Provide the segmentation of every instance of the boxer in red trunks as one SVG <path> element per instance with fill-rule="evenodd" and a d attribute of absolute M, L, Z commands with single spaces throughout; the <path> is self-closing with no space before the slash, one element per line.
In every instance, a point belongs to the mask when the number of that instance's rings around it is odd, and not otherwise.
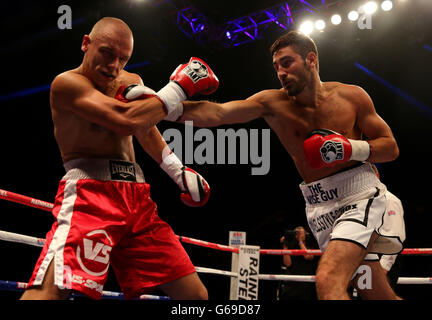
<path fill-rule="evenodd" d="M 58 75 L 51 85 L 50 98 L 55 137 L 60 150 L 66 173 L 60 182 L 53 210 L 55 221 L 22 299 L 65 299 L 73 289 L 99 300 L 108 272 L 108 266 L 112 265 L 120 286 L 126 297 L 132 299 L 157 287 L 174 299 L 208 299 L 207 291 L 199 278 L 191 261 L 168 224 L 158 217 L 156 205 L 150 198 L 150 186 L 145 182 L 143 172 L 135 162 L 133 139 L 134 135 L 142 147 L 174 180 L 180 187 L 182 201 L 188 205 L 199 206 L 206 203 L 210 190 L 206 181 L 196 172 L 184 166 L 174 154 L 166 151 L 168 147 L 155 125 L 162 119 L 170 120 L 176 117 L 176 108 L 181 101 L 197 93 L 209 94 L 218 88 L 218 80 L 209 67 L 200 59 L 194 58 L 173 73 L 168 84 L 158 92 L 145 87 L 139 76 L 123 70 L 133 51 L 133 34 L 124 22 L 115 18 L 103 18 L 95 24 L 90 34 L 84 36 L 81 49 L 84 53 L 83 63 L 77 68 Z M 199 78 L 190 79 L 200 70 Z"/>

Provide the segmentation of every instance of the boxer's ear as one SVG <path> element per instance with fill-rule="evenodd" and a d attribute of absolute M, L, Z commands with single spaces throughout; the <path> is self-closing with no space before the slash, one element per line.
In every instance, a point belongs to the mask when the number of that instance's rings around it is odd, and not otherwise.
<path fill-rule="evenodd" d="M 89 43 L 90 45 L 91 40 L 89 36 L 88 35 L 84 35 L 81 47 L 81 49 L 83 52 L 87 52 L 88 48 Z"/>
<path fill-rule="evenodd" d="M 318 58 L 316 54 L 313 52 L 309 52 L 306 57 L 305 62 L 307 63 L 312 67 L 317 69 L 318 70 L 317 66 L 318 62 Z"/>

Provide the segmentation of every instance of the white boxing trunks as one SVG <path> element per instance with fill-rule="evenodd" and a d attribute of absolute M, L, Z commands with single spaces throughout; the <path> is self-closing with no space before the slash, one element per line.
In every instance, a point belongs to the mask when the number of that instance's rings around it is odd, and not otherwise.
<path fill-rule="evenodd" d="M 302 182 L 300 186 L 306 205 L 306 214 L 309 226 L 315 237 L 321 250 L 324 251 L 331 240 L 343 240 L 355 243 L 366 249 L 374 231 L 379 235 L 368 253 L 393 254 L 399 253 L 403 248 L 402 243 L 404 239 L 400 230 L 405 228 L 395 227 L 401 223 L 386 217 L 386 208 L 387 204 L 386 197 L 387 190 L 385 185 L 380 182 L 370 162 L 308 184 Z"/>

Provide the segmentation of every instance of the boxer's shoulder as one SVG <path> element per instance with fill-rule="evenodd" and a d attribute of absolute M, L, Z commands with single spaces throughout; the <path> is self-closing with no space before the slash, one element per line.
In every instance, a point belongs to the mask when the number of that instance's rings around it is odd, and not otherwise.
<path fill-rule="evenodd" d="M 267 108 L 271 108 L 273 104 L 282 100 L 286 100 L 286 95 L 283 91 L 276 89 L 266 89 L 268 90 L 263 90 L 255 94 L 248 98 L 248 100 L 251 100 L 256 101 L 260 103 L 265 107 Z"/>
<path fill-rule="evenodd" d="M 362 88 L 360 86 L 338 82 L 323 82 L 323 89 L 325 100 L 329 103 L 333 105 L 340 104 L 338 105 L 343 105 L 346 107 L 352 108 L 358 112 L 360 110 L 370 110 L 370 107 L 373 106 L 371 99 L 366 91 Z"/>
<path fill-rule="evenodd" d="M 139 75 L 135 73 L 133 73 L 123 70 L 121 70 L 116 80 L 122 85 L 139 84 L 143 85 L 143 81 Z"/>
<path fill-rule="evenodd" d="M 55 96 L 61 96 L 65 94 L 70 96 L 71 94 L 78 93 L 76 94 L 82 93 L 88 89 L 96 89 L 91 80 L 76 69 L 72 69 L 59 74 L 55 77 L 51 84 L 51 94 Z M 138 74 L 132 73 L 122 70 L 116 78 L 103 90 L 97 89 L 103 93 L 109 96 L 113 96 L 110 91 L 115 92 L 116 89 L 122 85 L 127 86 L 131 84 L 143 84 L 141 77 Z"/>
<path fill-rule="evenodd" d="M 281 99 L 277 96 L 279 95 L 278 90 L 271 89 L 265 90 L 255 93 L 246 100 L 253 101 L 256 103 L 256 107 L 257 107 L 261 108 L 262 116 L 266 117 L 270 116 L 274 116 L 274 105 L 276 101 L 277 101 Z"/>
<path fill-rule="evenodd" d="M 358 115 L 364 115 L 371 114 L 375 113 L 374 105 L 372 100 L 368 93 L 361 87 L 356 85 L 352 85 L 344 84 L 338 90 L 338 97 L 352 107 Z"/>
<path fill-rule="evenodd" d="M 69 70 L 59 74 L 54 78 L 51 84 L 50 88 L 52 93 L 70 92 L 72 90 L 76 88 L 85 87 L 93 87 L 93 85 L 89 79 L 80 73 L 75 69 L 72 70 Z"/>
<path fill-rule="evenodd" d="M 332 93 L 336 94 L 340 97 L 349 100 L 355 99 L 359 99 L 364 98 L 366 94 L 367 95 L 366 91 L 359 86 L 350 84 L 347 84 L 339 82 L 327 82 L 323 84 L 324 86 L 325 91 L 330 94 Z"/>

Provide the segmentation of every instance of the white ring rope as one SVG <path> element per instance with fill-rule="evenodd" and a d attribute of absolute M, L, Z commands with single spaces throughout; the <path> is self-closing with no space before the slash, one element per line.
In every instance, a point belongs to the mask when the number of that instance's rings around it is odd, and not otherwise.
<path fill-rule="evenodd" d="M 20 243 L 30 245 L 32 246 L 43 247 L 45 242 L 45 239 L 28 236 L 15 233 L 8 232 L 0 230 L 0 240 L 12 242 L 16 243 Z"/>
<path fill-rule="evenodd" d="M 195 267 L 196 271 L 200 273 L 216 274 L 221 275 L 232 277 L 238 277 L 238 273 L 236 272 L 227 271 L 215 269 L 203 267 Z"/>
<path fill-rule="evenodd" d="M 25 244 L 40 247 L 44 245 L 45 240 L 40 238 L 32 237 L 4 231 L 0 231 L 0 240 Z M 308 282 L 315 282 L 315 276 L 295 275 L 275 275 L 259 274 L 258 276 L 260 280 L 272 280 L 285 281 Z M 422 278 L 418 277 L 399 277 L 397 284 L 432 284 L 432 277 L 426 277 Z M 196 271 L 200 273 L 215 274 L 231 277 L 237 277 L 238 273 L 234 272 L 195 266 Z"/>
<path fill-rule="evenodd" d="M 28 206 L 51 212 L 54 204 L 41 200 L 30 197 L 5 190 L 0 189 L 0 199 L 2 199 L 22 204 Z M 306 255 L 304 254 L 313 255 L 321 255 L 322 251 L 315 249 L 301 250 L 295 249 L 260 249 L 260 254 L 273 255 Z M 180 241 L 193 244 L 224 251 L 230 251 L 238 254 L 238 248 L 209 242 L 182 236 L 177 236 L 180 240 Z M 412 249 L 405 249 L 399 254 L 406 255 L 415 255 L 419 254 L 428 255 L 432 255 L 432 248 L 414 248 Z"/>

